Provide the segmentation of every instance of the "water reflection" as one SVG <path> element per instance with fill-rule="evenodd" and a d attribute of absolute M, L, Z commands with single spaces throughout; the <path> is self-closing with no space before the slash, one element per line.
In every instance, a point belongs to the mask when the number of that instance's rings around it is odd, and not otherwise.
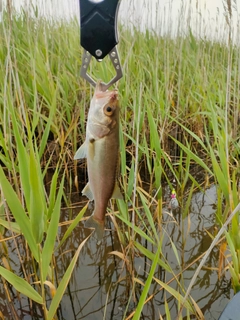
<path fill-rule="evenodd" d="M 91 237 L 81 251 L 78 261 L 58 311 L 58 319 L 86 319 L 90 320 L 97 319 L 108 319 L 118 320 L 125 319 L 134 310 L 136 306 L 132 298 L 133 294 L 130 274 L 121 259 L 115 255 L 111 254 L 112 251 L 122 251 L 115 231 L 107 230 L 101 245 L 97 245 L 95 237 Z M 162 231 L 164 235 L 163 246 L 163 253 L 175 274 L 183 273 L 179 279 L 184 287 L 188 286 L 199 262 L 199 258 L 209 247 L 211 240 L 206 230 L 212 231 L 215 225 L 214 204 L 216 200 L 216 190 L 214 185 L 204 193 L 197 193 L 193 195 L 189 217 L 181 222 L 181 213 L 172 217 L 166 213 L 163 214 Z M 201 309 L 206 320 L 213 320 L 218 318 L 233 293 L 229 273 L 218 280 L 217 270 L 218 262 L 218 248 L 211 252 L 204 269 L 202 269 L 192 290 L 191 295 Z M 43 318 L 41 307 L 34 304 L 30 309 L 28 300 L 22 296 L 19 300 L 15 291 L 8 285 L 10 291 L 13 298 L 11 303 L 7 302 L 5 288 L 0 286 L 0 307 L 6 319 L 22 319 L 26 320 Z M 172 320 L 177 315 L 178 304 L 175 298 L 163 290 L 155 281 L 152 285 L 148 296 L 153 295 L 143 309 L 141 319 L 159 319 L 160 315 L 165 318 L 165 300 L 167 300 Z M 55 257 L 56 263 L 55 274 L 58 284 L 72 259 L 78 247 L 91 231 L 84 228 L 82 222 L 73 231 L 71 235 L 64 243 Z M 23 264 L 19 266 L 19 258 L 16 249 L 15 240 L 8 241 L 8 248 L 10 253 L 11 265 L 15 273 L 23 276 L 23 265 L 28 274 L 35 274 L 31 264 L 26 257 L 25 246 L 21 241 L 21 237 L 17 238 L 20 256 L 24 258 Z M 151 266 L 149 260 L 140 254 L 136 256 L 134 261 L 135 275 L 140 281 L 145 282 Z M 178 290 L 178 285 L 170 273 L 159 267 L 155 272 L 155 277 L 165 282 L 171 281 L 170 286 Z M 62 221 L 67 221 L 77 215 L 80 209 L 67 209 L 62 211 Z M 136 282 L 134 292 L 137 302 L 142 292 L 142 286 Z M 137 241 L 148 249 L 153 250 L 152 245 L 138 237 Z M 59 238 L 62 238 L 68 226 L 64 225 L 59 230 Z M 176 245 L 180 262 L 179 266 L 171 243 Z M 109 229 L 114 228 L 109 222 Z"/>
<path fill-rule="evenodd" d="M 127 316 L 134 308 L 134 304 L 127 306 L 131 292 L 131 287 L 128 273 L 119 258 L 108 253 L 115 250 L 121 251 L 116 232 L 106 231 L 103 243 L 99 246 L 96 245 L 96 240 L 91 238 L 81 252 L 77 266 L 61 305 L 61 319 L 111 319 L 120 320 Z M 215 226 L 214 204 L 216 200 L 216 190 L 214 185 L 203 194 L 199 193 L 194 194 L 191 204 L 191 211 L 188 218 L 181 222 L 181 216 L 176 216 L 176 222 L 166 213 L 163 218 L 163 229 L 165 233 L 163 244 L 163 253 L 174 272 L 177 274 L 206 251 L 212 241 L 205 230 L 210 230 Z M 217 319 L 232 294 L 230 278 L 228 274 L 218 280 L 216 267 L 218 266 L 218 249 L 212 251 L 206 263 L 206 268 L 202 270 L 192 290 L 191 295 L 202 310 L 206 319 L 212 320 Z M 176 315 L 178 306 L 174 298 L 160 288 L 158 284 L 154 283 L 151 288 L 149 294 L 157 293 L 145 306 L 142 313 L 142 319 L 159 319 L 160 314 L 164 317 L 165 312 L 164 297 L 167 298 L 172 318 Z M 81 224 L 74 231 L 72 237 L 67 240 L 63 247 L 64 265 L 59 259 L 58 266 L 60 274 L 66 268 L 78 246 L 89 233 Z M 144 282 L 150 269 L 148 258 L 139 256 L 135 260 L 135 273 L 140 280 Z M 197 264 L 195 263 L 183 273 L 182 282 L 186 289 L 195 271 Z M 172 275 L 160 268 L 156 270 L 155 277 L 166 282 L 172 279 Z M 177 249 L 182 264 L 179 268 L 169 237 L 171 238 Z M 140 296 L 142 287 L 136 284 L 135 291 L 137 300 Z M 141 244 L 151 250 L 151 245 L 146 243 L 143 239 L 138 239 Z M 177 284 L 174 280 L 170 285 L 177 290 Z M 64 227 L 61 232 L 64 233 Z"/>

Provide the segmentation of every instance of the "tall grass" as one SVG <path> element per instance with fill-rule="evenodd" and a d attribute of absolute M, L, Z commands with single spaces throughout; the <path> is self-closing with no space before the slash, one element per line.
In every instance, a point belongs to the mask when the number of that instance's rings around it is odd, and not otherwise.
<path fill-rule="evenodd" d="M 201 320 L 203 315 L 193 298 L 185 299 L 186 289 L 184 281 L 184 272 L 188 267 L 188 263 L 182 262 L 176 246 L 172 240 L 172 249 L 181 272 L 175 274 L 163 253 L 162 244 L 165 237 L 170 237 L 162 224 L 162 218 L 166 211 L 162 186 L 167 183 L 172 189 L 175 184 L 183 219 L 188 217 L 192 192 L 207 189 L 209 181 L 217 184 L 218 198 L 216 214 L 216 226 L 220 229 L 239 202 L 239 156 L 240 152 L 239 133 L 239 48 L 232 43 L 230 33 L 228 45 L 221 41 L 213 41 L 196 37 L 190 27 L 185 37 L 179 34 L 175 37 L 161 36 L 149 31 L 141 32 L 136 28 L 131 29 L 121 26 L 119 48 L 125 77 L 117 85 L 121 96 L 121 129 L 120 136 L 121 184 L 126 199 L 117 201 L 118 210 L 112 218 L 120 239 L 122 252 L 113 253 L 122 259 L 131 276 L 132 293 L 128 301 L 135 300 L 134 288 L 137 283 L 144 288 L 134 311 L 129 314 L 128 306 L 125 311 L 126 319 L 139 319 L 145 304 L 151 300 L 156 292 L 163 290 L 165 294 L 165 311 L 167 319 L 171 318 L 167 295 L 176 299 L 179 312 L 183 308 L 187 319 L 193 314 Z M 81 244 L 58 286 L 53 274 L 54 263 L 53 256 L 83 216 L 86 206 L 73 221 L 62 239 L 57 240 L 61 206 L 71 204 L 71 194 L 75 193 L 85 180 L 85 166 L 78 168 L 72 156 L 84 139 L 86 117 L 92 90 L 78 75 L 81 62 L 81 52 L 79 44 L 79 27 L 76 20 L 56 21 L 39 16 L 36 9 L 34 17 L 22 9 L 21 14 L 3 12 L 3 21 L 0 25 L 0 160 L 2 166 L 0 170 L 1 198 L 1 238 L 6 249 L 9 233 L 12 239 L 21 234 L 26 243 L 27 255 L 33 260 L 31 272 L 22 278 L 12 272 L 11 262 L 3 255 L 0 273 L 15 289 L 43 307 L 43 316 L 47 319 L 53 319 L 72 273 L 79 253 L 86 241 Z M 234 217 L 222 241 L 228 243 L 229 252 L 226 257 L 235 290 L 239 291 L 239 211 Z M 136 253 L 146 258 L 150 265 L 145 284 L 140 280 L 134 270 L 134 261 Z M 105 64 L 92 61 L 91 72 L 98 78 L 109 79 L 114 71 Z M 156 276 L 159 267 L 165 270 L 169 282 L 164 282 Z M 52 294 L 50 305 L 46 291 L 46 285 L 50 287 Z M 150 295 L 152 283 L 158 289 Z M 6 288 L 6 297 L 11 296 Z M 174 281 L 175 288 L 169 285 Z"/>

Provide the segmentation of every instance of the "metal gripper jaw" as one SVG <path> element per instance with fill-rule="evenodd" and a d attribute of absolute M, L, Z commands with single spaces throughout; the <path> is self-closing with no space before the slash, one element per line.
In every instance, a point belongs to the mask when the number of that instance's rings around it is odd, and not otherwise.
<path fill-rule="evenodd" d="M 119 4 L 119 0 L 80 0 L 80 14 L 81 36 L 81 45 L 84 49 L 81 70 L 80 72 L 82 77 L 88 81 L 91 85 L 96 86 L 96 82 L 88 73 L 88 67 L 93 55 L 100 63 L 104 58 L 108 53 L 116 72 L 116 76 L 106 84 L 102 83 L 103 90 L 106 90 L 113 84 L 122 77 L 122 70 L 118 53 L 116 46 L 118 42 L 117 27 L 117 19 Z"/>
<path fill-rule="evenodd" d="M 106 91 L 110 86 L 116 82 L 123 76 L 120 62 L 118 52 L 116 47 L 114 47 L 109 54 L 109 56 L 116 72 L 116 76 L 110 80 L 107 84 L 102 82 L 101 85 L 103 91 Z M 87 72 L 92 56 L 88 51 L 84 50 L 83 56 L 83 60 L 80 72 L 80 75 L 86 80 L 93 86 L 95 87 L 96 86 L 96 82 Z"/>

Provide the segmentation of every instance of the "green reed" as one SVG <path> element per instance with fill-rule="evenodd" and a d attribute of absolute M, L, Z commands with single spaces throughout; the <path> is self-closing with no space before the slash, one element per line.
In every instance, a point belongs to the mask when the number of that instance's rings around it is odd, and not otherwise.
<path fill-rule="evenodd" d="M 165 292 L 165 315 L 170 319 L 167 294 L 172 295 L 178 303 L 179 311 L 183 303 L 188 319 L 192 313 L 201 319 L 201 312 L 192 298 L 184 301 L 186 290 L 183 279 L 183 266 L 173 243 L 173 251 L 181 271 L 177 276 L 172 270 L 162 252 L 162 242 L 166 234 L 161 223 L 166 206 L 163 202 L 162 185 L 167 184 L 172 187 L 175 179 L 183 219 L 188 216 L 192 192 L 208 187 L 207 181 L 214 181 L 218 189 L 218 200 L 216 214 L 216 225 L 220 228 L 226 221 L 229 214 L 239 204 L 239 156 L 240 152 L 239 135 L 239 49 L 231 43 L 216 42 L 195 37 L 191 30 L 184 36 L 179 35 L 175 38 L 163 37 L 148 31 L 142 33 L 136 27 L 133 31 L 121 26 L 119 48 L 124 75 L 118 85 L 121 103 L 120 160 L 120 178 L 125 200 L 117 200 L 118 212 L 114 221 L 122 246 L 123 253 L 121 257 L 134 263 L 134 254 L 138 253 L 149 259 L 150 267 L 137 308 L 128 318 L 139 319 L 143 307 L 149 300 L 148 294 L 152 283 Z M 5 260 L 0 270 L 1 275 L 14 286 L 16 290 L 43 305 L 46 319 L 53 318 L 71 275 L 79 253 L 85 242 L 78 249 L 58 288 L 51 274 L 52 256 L 82 218 L 86 208 L 80 212 L 56 247 L 62 197 L 67 201 L 66 191 L 74 192 L 83 177 L 72 157 L 84 139 L 86 116 L 93 91 L 80 77 L 81 53 L 79 42 L 79 27 L 77 21 L 56 21 L 37 16 L 33 17 L 23 10 L 20 15 L 4 13 L 3 22 L 0 26 L 0 144 L 1 150 L 0 159 L 2 166 L 0 171 L 1 195 L 1 226 L 11 231 L 13 235 L 22 233 L 28 245 L 29 253 L 35 260 L 33 268 L 39 267 L 39 272 L 30 281 L 13 274 L 9 265 Z M 235 290 L 239 290 L 239 230 L 238 225 L 239 213 L 236 213 L 226 234 L 226 240 L 229 246 L 228 264 L 232 277 Z M 98 78 L 106 80 L 115 72 L 109 64 L 92 61 L 90 71 Z M 155 270 L 160 267 L 165 269 L 176 284 L 176 289 L 154 277 Z M 46 302 L 44 284 L 52 286 L 56 292 L 48 309 Z M 193 167 L 201 168 L 203 173 L 199 182 L 192 171 Z M 52 170 L 53 176 L 49 190 L 45 186 L 46 175 Z M 139 236 L 153 247 L 150 251 L 137 240 Z M 139 280 L 133 271 L 132 275 L 133 285 Z M 134 299 L 134 293 L 128 300 Z"/>
<path fill-rule="evenodd" d="M 1 157 L 2 166 L 0 170 L 1 194 L 2 211 L 0 223 L 9 231 L 13 238 L 23 236 L 28 247 L 27 255 L 32 259 L 32 269 L 33 275 L 25 273 L 25 279 L 13 273 L 8 258 L 8 252 L 2 253 L 3 266 L 0 267 L 0 275 L 14 286 L 16 290 L 43 306 L 44 319 L 53 319 L 71 276 L 81 250 L 87 239 L 82 242 L 74 256 L 59 284 L 55 283 L 53 256 L 56 249 L 58 231 L 64 186 L 68 169 L 65 164 L 68 156 L 63 148 L 65 141 L 72 130 L 76 130 L 72 122 L 67 125 L 64 133 L 64 127 L 69 116 L 68 110 L 69 106 L 60 96 L 62 91 L 67 94 L 66 90 L 62 89 L 64 84 L 55 79 L 52 72 L 56 66 L 52 65 L 50 61 L 53 57 L 46 51 L 49 41 L 44 37 L 47 26 L 43 20 L 36 32 L 36 22 L 26 14 L 20 17 L 14 16 L 12 20 L 8 21 L 9 16 L 5 15 L 5 21 L 0 25 L 1 31 L 1 67 L 1 140 L 0 145 L 2 150 Z M 49 137 L 50 133 L 56 139 L 59 146 L 57 155 L 48 151 Z M 48 191 L 45 185 L 47 171 L 53 167 L 51 182 Z M 51 304 L 47 302 L 46 286 L 50 287 L 52 294 Z M 73 221 L 60 244 L 65 240 L 76 222 Z M 79 221 L 86 209 L 85 207 L 75 220 Z M 65 108 L 62 114 L 58 108 L 62 104 Z M 38 41 L 34 44 L 34 38 L 32 34 L 33 30 Z M 54 156 L 57 157 L 56 166 L 52 164 Z M 23 261 L 22 256 L 18 255 L 19 260 Z M 58 60 L 59 73 L 61 68 Z M 21 263 L 23 270 L 25 270 L 25 266 Z M 6 297 L 10 294 L 6 290 Z M 70 94 L 74 96 L 72 89 Z"/>

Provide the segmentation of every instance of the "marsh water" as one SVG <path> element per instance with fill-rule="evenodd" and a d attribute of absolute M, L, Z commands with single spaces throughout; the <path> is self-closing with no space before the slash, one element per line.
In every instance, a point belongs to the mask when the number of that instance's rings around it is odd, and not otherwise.
<path fill-rule="evenodd" d="M 128 306 L 129 298 L 132 294 L 131 280 L 121 259 L 115 255 L 111 254 L 112 251 L 121 251 L 118 238 L 113 226 L 108 225 L 109 229 L 105 232 L 105 236 L 101 244 L 97 244 L 94 235 L 90 238 L 81 251 L 77 264 L 58 311 L 58 318 L 64 320 L 75 320 L 86 319 L 90 320 L 99 319 L 119 320 L 124 319 L 136 308 L 132 298 Z M 191 202 L 191 209 L 189 215 L 182 222 L 181 211 L 174 215 L 169 214 L 167 207 L 163 215 L 162 227 L 164 235 L 162 250 L 175 274 L 180 273 L 184 268 L 199 258 L 208 248 L 211 242 L 209 234 L 214 234 L 215 216 L 216 189 L 214 185 L 202 193 L 198 192 L 193 195 Z M 219 247 L 212 251 L 193 288 L 191 294 L 201 309 L 206 320 L 218 319 L 221 312 L 233 294 L 230 277 L 227 272 L 218 280 L 218 273 Z M 151 288 L 149 295 L 154 294 L 144 308 L 140 319 L 160 319 L 160 314 L 165 320 L 165 299 L 167 300 L 170 310 L 171 318 L 175 319 L 177 311 L 177 303 L 175 299 L 155 283 Z M 56 278 L 61 279 L 79 245 L 90 233 L 90 229 L 85 229 L 83 223 L 80 223 L 63 245 L 61 256 L 56 257 Z M 43 319 L 38 305 L 29 307 L 29 300 L 21 296 L 20 300 L 16 297 L 11 306 L 5 299 L 3 287 L 0 292 L 0 308 L 6 319 L 13 319 L 11 307 L 17 310 L 18 317 L 25 320 L 36 319 Z M 134 264 L 135 276 L 144 283 L 150 270 L 150 264 L 147 258 L 140 255 L 135 257 Z M 180 280 L 186 289 L 199 262 L 199 260 L 181 274 Z M 165 282 L 171 281 L 170 286 L 177 289 L 177 285 L 172 276 L 159 267 L 155 272 L 155 277 Z M 10 259 L 15 267 L 15 273 L 21 275 L 23 271 L 19 265 L 14 247 L 14 239 L 7 243 L 12 250 Z M 62 210 L 62 222 L 67 221 L 75 217 L 82 206 L 73 208 L 67 208 Z M 135 297 L 137 301 L 141 294 L 142 286 L 137 283 L 134 288 Z M 172 241 L 177 248 L 180 264 L 177 261 L 173 250 Z M 68 226 L 63 224 L 59 234 L 60 240 Z M 151 246 L 138 236 L 136 240 L 144 246 Z"/>

